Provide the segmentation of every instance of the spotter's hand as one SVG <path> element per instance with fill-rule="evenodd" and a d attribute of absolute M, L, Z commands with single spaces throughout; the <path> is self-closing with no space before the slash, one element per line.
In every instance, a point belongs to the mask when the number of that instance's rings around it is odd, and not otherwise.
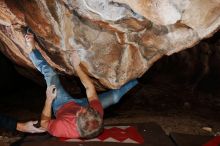
<path fill-rule="evenodd" d="M 45 132 L 45 129 L 41 127 L 37 128 L 33 125 L 36 124 L 37 124 L 38 121 L 28 121 L 30 122 L 21 123 L 17 123 L 17 127 L 16 128 L 18 131 L 32 133 L 40 133 Z"/>

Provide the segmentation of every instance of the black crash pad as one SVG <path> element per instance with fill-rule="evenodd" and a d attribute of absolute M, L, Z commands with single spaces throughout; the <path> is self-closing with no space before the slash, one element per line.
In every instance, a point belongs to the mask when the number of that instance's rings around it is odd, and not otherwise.
<path fill-rule="evenodd" d="M 208 136 L 194 135 L 185 134 L 175 133 L 171 133 L 170 136 L 174 142 L 177 146 L 201 146 L 205 144 L 213 138 L 212 136 Z"/>
<path fill-rule="evenodd" d="M 125 123 L 127 124 L 119 124 L 111 126 L 111 127 L 130 126 L 136 129 L 136 130 L 140 135 L 143 139 L 143 142 L 140 144 L 126 142 L 128 143 L 116 142 L 102 142 L 92 141 L 69 142 L 58 139 L 48 135 L 49 134 L 32 135 L 28 135 L 13 145 L 11 146 L 114 146 L 163 146 L 175 146 L 174 144 L 169 137 L 165 133 L 159 125 L 155 123 L 149 123 L 133 124 L 129 124 Z M 71 139 L 67 140 L 71 141 Z"/>

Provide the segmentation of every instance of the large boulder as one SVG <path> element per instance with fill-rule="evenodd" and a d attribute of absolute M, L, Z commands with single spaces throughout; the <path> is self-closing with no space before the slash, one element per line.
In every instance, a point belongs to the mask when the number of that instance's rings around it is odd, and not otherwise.
<path fill-rule="evenodd" d="M 68 75 L 74 75 L 74 70 L 69 61 L 69 57 L 70 52 L 76 49 L 80 57 L 83 68 L 88 75 L 91 76 L 99 89 L 108 88 L 118 88 L 128 81 L 135 78 L 140 77 L 160 58 L 164 55 L 170 55 L 174 53 L 193 46 L 202 39 L 209 37 L 220 28 L 220 0 L 1 0 L 0 5 L 0 51 L 18 65 L 27 69 L 20 71 L 31 77 L 34 67 L 23 50 L 25 49 L 25 44 L 23 28 L 29 26 L 35 33 L 38 44 L 38 48 L 51 66 L 59 72 Z"/>

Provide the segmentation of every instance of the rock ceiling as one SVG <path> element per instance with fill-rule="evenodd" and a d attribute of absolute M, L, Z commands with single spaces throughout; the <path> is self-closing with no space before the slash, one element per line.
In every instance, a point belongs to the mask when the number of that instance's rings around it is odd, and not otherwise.
<path fill-rule="evenodd" d="M 23 50 L 25 49 L 25 44 L 23 28 L 28 25 L 36 34 L 38 42 L 38 48 L 51 66 L 61 73 L 68 75 L 73 75 L 74 71 L 69 62 L 69 52 L 75 48 L 80 56 L 81 62 L 87 74 L 91 76 L 96 82 L 97 87 L 100 85 L 107 88 L 118 88 L 126 82 L 130 80 L 141 76 L 160 58 L 164 55 L 170 55 L 174 53 L 193 46 L 204 38 L 209 37 L 219 29 L 220 23 L 220 0 L 0 0 L 0 51 L 18 65 L 26 68 L 27 72 L 34 69 L 34 67 Z"/>

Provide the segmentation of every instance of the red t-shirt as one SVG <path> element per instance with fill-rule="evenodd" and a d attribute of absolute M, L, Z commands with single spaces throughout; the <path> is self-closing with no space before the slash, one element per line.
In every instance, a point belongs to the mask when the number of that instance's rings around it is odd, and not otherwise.
<path fill-rule="evenodd" d="M 77 132 L 76 119 L 76 115 L 77 111 L 81 109 L 81 106 L 78 104 L 72 101 L 65 104 L 57 111 L 56 115 L 56 119 L 50 120 L 48 126 L 48 132 L 52 135 L 57 137 L 72 138 L 79 138 L 80 136 L 78 130 Z M 100 100 L 94 100 L 90 102 L 90 107 L 91 107 L 100 113 L 103 118 L 103 109 L 101 103 L 98 101 Z"/>

